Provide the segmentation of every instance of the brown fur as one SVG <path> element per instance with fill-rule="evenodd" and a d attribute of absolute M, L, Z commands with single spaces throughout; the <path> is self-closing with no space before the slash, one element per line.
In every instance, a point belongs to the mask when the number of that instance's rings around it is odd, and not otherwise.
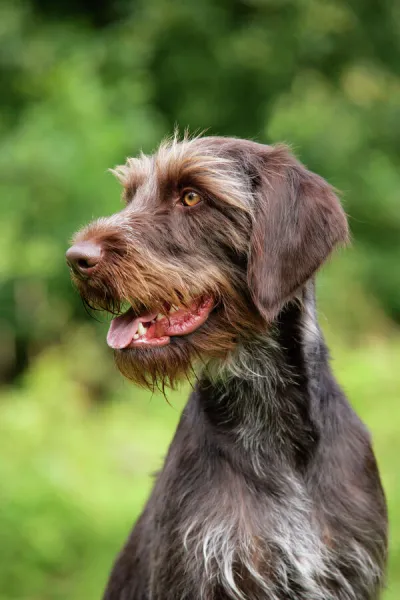
<path fill-rule="evenodd" d="M 142 385 L 164 388 L 203 365 L 148 503 L 115 564 L 103 599 L 110 600 L 378 600 L 384 579 L 387 537 L 385 501 L 368 435 L 335 380 L 328 364 L 328 353 L 316 317 L 313 276 L 333 249 L 348 240 L 347 222 L 342 208 L 331 186 L 300 164 L 284 146 L 267 146 L 244 140 L 209 137 L 167 141 L 151 157 L 143 155 L 114 170 L 124 186 L 125 209 L 111 217 L 99 219 L 78 233 L 74 240 L 103 251 L 99 261 L 85 265 L 86 272 L 73 277 L 85 301 L 91 306 L 119 314 L 128 303 L 138 315 L 153 311 L 166 312 L 169 304 L 189 304 L 203 295 L 213 297 L 215 305 L 206 322 L 191 334 L 173 337 L 164 348 L 129 347 L 114 351 L 118 367 L 125 376 Z M 186 189 L 195 190 L 204 200 L 190 209 L 180 203 Z"/>
<path fill-rule="evenodd" d="M 131 159 L 113 171 L 123 183 L 126 207 L 116 216 L 97 220 L 76 235 L 74 241 L 92 240 L 104 248 L 104 259 L 88 281 L 74 279 L 79 291 L 90 306 L 118 313 L 127 302 L 140 312 L 146 309 L 163 311 L 163 303 L 184 304 L 204 293 L 214 296 L 217 307 L 205 325 L 187 338 L 177 338 L 168 347 L 152 349 L 130 349 L 116 352 L 117 364 L 124 375 L 142 385 L 173 384 L 180 378 L 191 373 L 193 363 L 199 359 L 224 358 L 242 339 L 253 335 L 254 330 L 263 330 L 265 319 L 270 322 L 282 306 L 316 270 L 336 244 L 347 239 L 346 219 L 338 201 L 327 183 L 301 166 L 284 146 L 270 147 L 246 141 L 221 138 L 198 138 L 179 141 L 175 138 L 162 144 L 154 156 Z M 202 205 L 187 209 L 175 204 L 183 188 L 193 188 L 205 196 Z M 303 261 L 296 263 L 296 258 L 301 256 Z"/>

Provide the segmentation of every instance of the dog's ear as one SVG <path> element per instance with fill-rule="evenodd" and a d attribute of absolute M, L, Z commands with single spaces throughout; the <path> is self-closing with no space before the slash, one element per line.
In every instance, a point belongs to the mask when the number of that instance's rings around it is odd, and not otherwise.
<path fill-rule="evenodd" d="M 327 182 L 317 175 L 312 173 L 299 163 L 284 146 L 266 147 L 262 157 L 258 156 L 255 180 L 255 210 L 250 245 L 250 252 L 248 268 L 248 284 L 255 304 L 263 317 L 270 321 L 274 319 L 283 305 L 315 272 L 327 258 L 336 245 L 348 241 L 348 229 L 346 216 L 337 197 Z"/>

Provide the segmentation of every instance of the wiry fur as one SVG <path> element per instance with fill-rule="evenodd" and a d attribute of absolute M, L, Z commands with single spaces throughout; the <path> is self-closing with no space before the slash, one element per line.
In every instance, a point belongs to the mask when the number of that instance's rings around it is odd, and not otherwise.
<path fill-rule="evenodd" d="M 96 221 L 78 234 L 75 240 L 95 240 L 103 249 L 103 258 L 88 280 L 75 280 L 83 297 L 90 305 L 119 313 L 126 301 L 138 312 L 163 309 L 165 302 L 188 305 L 203 293 L 213 297 L 215 306 L 207 321 L 190 335 L 174 338 L 163 348 L 127 348 L 116 352 L 117 364 L 124 375 L 145 386 L 173 384 L 182 376 L 196 374 L 197 380 L 148 503 L 115 565 L 104 598 L 113 600 L 377 600 L 383 584 L 386 556 L 386 507 L 368 434 L 351 408 L 330 371 L 326 346 L 317 322 L 313 276 L 335 246 L 348 240 L 346 217 L 332 189 L 324 180 L 306 170 L 283 146 L 271 147 L 229 138 L 186 138 L 180 142 L 176 137 L 162 144 L 153 157 L 141 156 L 114 170 L 124 186 L 125 207 L 118 215 Z M 176 202 L 185 188 L 196 189 L 204 201 L 193 209 L 185 209 Z"/>

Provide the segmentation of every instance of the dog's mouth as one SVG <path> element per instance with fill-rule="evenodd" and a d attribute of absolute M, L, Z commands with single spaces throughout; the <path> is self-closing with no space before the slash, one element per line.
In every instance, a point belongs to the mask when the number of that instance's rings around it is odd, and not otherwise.
<path fill-rule="evenodd" d="M 111 322 L 107 336 L 107 342 L 110 347 L 117 350 L 136 347 L 160 347 L 168 345 L 171 337 L 188 335 L 198 329 L 207 319 L 214 306 L 214 302 L 211 296 L 203 296 L 193 301 L 189 306 L 175 306 L 165 303 L 165 314 L 158 312 L 150 312 L 139 315 L 131 308 L 121 315 L 114 318 Z"/>

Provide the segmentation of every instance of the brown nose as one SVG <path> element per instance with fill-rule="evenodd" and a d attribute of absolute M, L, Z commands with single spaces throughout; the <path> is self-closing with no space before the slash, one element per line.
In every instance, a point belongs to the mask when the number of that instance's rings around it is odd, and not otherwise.
<path fill-rule="evenodd" d="M 77 243 L 68 249 L 66 253 L 67 264 L 71 267 L 75 274 L 82 278 L 88 278 L 94 271 L 100 261 L 102 254 L 102 250 L 101 246 L 93 242 L 87 241 Z"/>

